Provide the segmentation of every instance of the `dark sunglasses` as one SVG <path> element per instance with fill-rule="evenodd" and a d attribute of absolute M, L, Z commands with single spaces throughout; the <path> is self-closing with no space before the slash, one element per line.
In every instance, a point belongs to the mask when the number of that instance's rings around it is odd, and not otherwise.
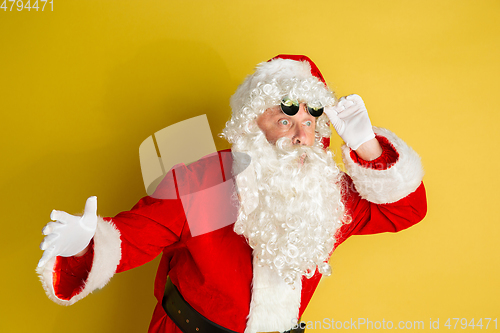
<path fill-rule="evenodd" d="M 286 95 L 282 100 L 280 106 L 283 113 L 289 116 L 293 116 L 297 114 L 299 110 L 300 104 L 298 101 L 296 101 L 289 99 Z M 310 115 L 314 117 L 318 117 L 322 115 L 323 113 L 324 108 L 322 107 L 311 107 L 307 104 L 307 110 Z"/>

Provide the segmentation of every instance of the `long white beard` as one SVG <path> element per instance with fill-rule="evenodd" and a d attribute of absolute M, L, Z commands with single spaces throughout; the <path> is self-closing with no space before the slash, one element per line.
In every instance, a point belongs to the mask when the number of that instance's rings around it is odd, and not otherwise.
<path fill-rule="evenodd" d="M 249 184 L 248 174 L 238 175 L 237 181 L 242 200 L 249 201 L 258 197 L 258 204 L 251 212 L 244 208 L 246 202 L 242 202 L 238 218 L 234 228 L 235 232 L 245 236 L 254 253 L 254 264 L 275 269 L 285 282 L 291 285 L 301 276 L 312 277 L 318 267 L 320 273 L 328 275 L 332 272 L 327 262 L 335 242 L 335 233 L 341 225 L 344 211 L 340 190 L 340 172 L 334 162 L 330 151 L 326 152 L 317 143 L 314 147 L 293 146 L 289 139 L 281 138 L 274 146 L 268 143 L 262 132 L 249 135 L 233 147 L 233 151 L 244 152 L 252 157 L 251 164 L 255 172 L 255 184 Z M 252 194 L 251 186 L 246 185 L 254 185 L 254 193 Z"/>

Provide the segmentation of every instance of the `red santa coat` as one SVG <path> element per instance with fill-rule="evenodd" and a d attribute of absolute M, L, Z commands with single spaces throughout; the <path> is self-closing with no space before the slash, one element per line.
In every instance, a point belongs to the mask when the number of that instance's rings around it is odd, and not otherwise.
<path fill-rule="evenodd" d="M 166 280 L 168 275 L 191 306 L 208 319 L 233 331 L 245 332 L 252 298 L 252 281 L 253 277 L 252 252 L 245 239 L 233 232 L 233 224 L 193 238 L 180 199 L 163 200 L 145 196 L 129 211 L 120 213 L 112 218 L 100 219 L 91 249 L 85 256 L 78 258 L 54 258 L 38 270 L 43 285 L 49 297 L 59 304 L 70 305 L 106 284 L 114 273 L 134 268 L 152 260 L 159 254 L 163 254 L 157 273 L 154 294 L 158 301 L 148 332 L 181 332 L 164 312 L 161 304 Z M 370 163 L 360 160 L 348 147 L 343 147 L 344 160 L 350 176 L 345 175 L 342 190 L 346 211 L 352 218 L 352 222 L 344 225 L 337 231 L 335 248 L 352 235 L 373 234 L 383 232 L 395 232 L 407 228 L 421 220 L 426 214 L 425 190 L 422 181 L 423 173 L 418 155 L 393 133 L 383 129 L 375 129 L 377 137 L 383 148 L 383 155 Z M 300 291 L 300 303 L 296 305 L 300 317 L 307 306 L 322 276 L 317 272 L 310 280 L 303 277 Z M 173 177 L 173 182 L 164 181 L 159 190 L 178 185 Z M 200 182 L 210 179 L 213 168 L 207 168 Z M 279 297 L 266 291 L 266 298 Z M 252 318 L 257 321 L 267 318 Z"/>

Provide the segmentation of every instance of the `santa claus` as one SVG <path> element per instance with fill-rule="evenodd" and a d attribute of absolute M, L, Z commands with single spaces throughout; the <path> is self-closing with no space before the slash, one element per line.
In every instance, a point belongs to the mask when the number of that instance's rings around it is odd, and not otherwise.
<path fill-rule="evenodd" d="M 114 274 L 142 265 L 163 253 L 155 283 L 155 295 L 158 302 L 149 328 L 149 332 L 273 332 L 298 331 L 297 324 L 322 276 L 332 274 L 328 261 L 334 249 L 352 235 L 400 231 L 420 221 L 426 214 L 426 199 L 422 180 L 423 172 L 418 155 L 400 139 L 388 130 L 372 127 L 363 101 L 358 95 L 350 95 L 337 101 L 314 63 L 305 56 L 281 55 L 257 66 L 255 73 L 247 77 L 231 99 L 232 116 L 222 134 L 232 145 L 231 154 L 221 152 L 188 166 L 176 166 L 159 185 L 154 195 L 143 198 L 130 210 L 108 219 L 96 216 L 97 202 L 95 197 L 88 198 L 83 217 L 53 210 L 50 223 L 42 230 L 46 237 L 40 246 L 44 252 L 37 269 L 48 297 L 61 305 L 70 305 L 105 285 Z M 216 225 L 210 205 L 187 205 L 183 191 L 216 186 L 222 174 L 222 179 L 235 177 L 237 214 L 229 225 L 203 233 L 195 232 L 189 209 L 196 206 L 197 223 Z M 328 148 L 330 122 L 345 142 L 343 156 L 348 174 L 341 172 L 335 164 Z M 229 209 L 235 204 L 229 198 L 225 203 Z"/>

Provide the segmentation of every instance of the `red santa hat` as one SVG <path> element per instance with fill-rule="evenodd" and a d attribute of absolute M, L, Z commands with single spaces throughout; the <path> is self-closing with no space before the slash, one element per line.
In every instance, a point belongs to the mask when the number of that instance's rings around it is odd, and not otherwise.
<path fill-rule="evenodd" d="M 286 89 L 291 89 L 307 101 L 313 100 L 320 103 L 324 106 L 335 104 L 335 98 L 332 92 L 328 87 L 319 69 L 310 58 L 304 55 L 293 55 L 281 54 L 257 65 L 255 72 L 246 78 L 232 97 L 230 102 L 233 114 L 224 131 L 224 135 L 230 143 L 235 143 L 240 136 L 244 134 L 247 125 L 268 108 L 279 104 L 282 98 L 290 92 Z M 317 131 L 322 140 L 324 146 L 328 148 L 330 132 L 326 115 L 323 115 L 317 119 Z"/>

